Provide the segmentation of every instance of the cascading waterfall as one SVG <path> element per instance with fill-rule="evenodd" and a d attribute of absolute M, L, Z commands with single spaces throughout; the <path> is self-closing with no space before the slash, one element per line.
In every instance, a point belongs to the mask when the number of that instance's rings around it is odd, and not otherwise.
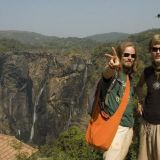
<path fill-rule="evenodd" d="M 88 67 L 86 65 L 84 76 L 83 81 L 83 85 L 82 89 L 84 90 L 85 89 L 85 85 L 87 80 L 88 72 Z"/>
<path fill-rule="evenodd" d="M 12 102 L 14 98 L 16 93 L 12 93 L 11 95 L 10 93 L 9 102 L 9 115 L 12 116 L 12 112 L 13 110 L 12 106 Z"/>
<path fill-rule="evenodd" d="M 79 102 L 83 95 L 86 83 L 88 74 L 88 68 L 86 64 L 84 75 L 83 78 L 83 84 L 82 88 L 80 92 L 80 94 L 77 100 L 77 104 L 79 104 Z"/>
<path fill-rule="evenodd" d="M 55 65 L 56 69 L 57 67 L 56 57 L 53 57 L 53 61 Z"/>
<path fill-rule="evenodd" d="M 31 129 L 29 141 L 32 142 L 32 140 L 34 136 L 34 127 L 37 117 L 37 109 L 39 102 L 41 96 L 44 90 L 47 83 L 48 75 L 49 71 L 49 67 L 51 63 L 51 59 L 52 58 L 48 57 L 48 62 L 47 67 L 45 71 L 44 79 L 43 82 L 45 83 L 42 83 L 43 85 L 39 92 L 39 93 L 35 102 L 34 109 L 33 117 L 33 121 Z"/>
<path fill-rule="evenodd" d="M 83 95 L 86 83 L 88 74 L 88 68 L 86 65 L 83 78 L 83 85 L 81 90 L 80 93 L 79 97 L 77 99 L 77 104 L 79 104 L 79 102 Z M 74 109 L 75 101 L 73 100 L 71 100 L 69 108 L 70 109 L 69 112 L 69 117 L 66 124 L 66 128 L 68 128 L 70 126 L 72 118 L 73 111 Z"/>
<path fill-rule="evenodd" d="M 43 85 L 43 86 L 40 91 L 35 102 L 33 116 L 33 121 L 31 129 L 29 141 L 31 142 L 34 136 L 34 128 L 35 122 L 37 118 L 37 112 L 36 114 L 38 103 L 39 105 L 39 101 L 42 94 L 46 85 L 46 80 L 44 84 Z"/>
<path fill-rule="evenodd" d="M 70 127 L 72 117 L 73 109 L 75 103 L 72 99 L 70 105 L 69 118 L 66 125 L 68 129 L 69 125 Z"/>

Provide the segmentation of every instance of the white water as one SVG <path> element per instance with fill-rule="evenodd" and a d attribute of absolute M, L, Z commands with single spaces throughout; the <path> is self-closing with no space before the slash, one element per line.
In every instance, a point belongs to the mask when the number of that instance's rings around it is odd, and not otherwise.
<path fill-rule="evenodd" d="M 16 95 L 11 94 L 9 98 L 9 115 L 12 116 L 12 109 L 13 111 L 12 106 L 12 101 L 15 96 Z"/>
<path fill-rule="evenodd" d="M 34 136 L 34 127 L 37 117 L 37 115 L 36 110 L 39 103 L 40 98 L 44 90 L 46 83 L 47 82 L 45 82 L 39 93 L 35 102 L 33 116 L 33 121 L 31 129 L 29 141 L 31 142 Z"/>
<path fill-rule="evenodd" d="M 88 70 L 87 65 L 84 72 L 83 81 L 83 85 L 81 90 L 80 93 L 79 97 L 77 99 L 77 104 L 79 104 L 79 102 L 80 98 L 84 95 L 83 94 L 85 87 L 87 79 L 88 74 Z M 74 111 L 74 108 L 73 108 L 75 104 L 75 101 L 71 100 L 69 108 L 70 109 L 69 112 L 69 117 L 67 121 L 66 126 L 68 128 L 70 126 L 72 118 L 72 115 Z"/>
<path fill-rule="evenodd" d="M 56 68 L 57 68 L 56 56 L 55 58 L 54 56 L 53 60 Z"/>
<path fill-rule="evenodd" d="M 80 99 L 83 95 L 83 94 L 85 87 L 87 79 L 88 73 L 88 67 L 86 66 L 83 78 L 83 82 L 82 91 L 81 89 L 80 94 L 77 100 L 78 100 L 78 104 Z"/>
<path fill-rule="evenodd" d="M 69 110 L 70 108 L 69 114 L 69 118 L 67 122 L 67 126 L 66 124 L 67 128 L 70 126 L 72 117 L 73 109 L 73 107 L 75 103 L 72 99 L 70 105 L 70 106 Z"/>

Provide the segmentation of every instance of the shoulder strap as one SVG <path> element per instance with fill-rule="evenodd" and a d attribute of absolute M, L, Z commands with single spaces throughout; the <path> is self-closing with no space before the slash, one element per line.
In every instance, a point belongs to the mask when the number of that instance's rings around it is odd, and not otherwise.
<path fill-rule="evenodd" d="M 119 117 L 121 114 L 121 117 L 127 105 L 128 100 L 129 98 L 128 99 L 130 92 L 130 81 L 128 76 L 127 75 L 127 80 L 126 80 L 124 92 L 122 97 L 121 102 L 118 107 L 115 113 L 113 114 L 117 113 L 116 114 L 118 113 Z M 101 109 L 101 115 L 104 116 L 103 115 L 107 115 L 108 114 L 109 115 L 107 110 L 107 106 L 106 108 L 104 103 L 104 107 L 105 108 L 101 108 L 103 107 L 101 104 L 100 107 L 101 105 L 100 111 Z M 105 103 L 108 99 L 108 95 L 106 95 L 107 100 L 105 100 Z M 103 117 L 105 118 L 107 118 L 105 116 Z"/>
<path fill-rule="evenodd" d="M 120 81 L 120 79 L 118 79 L 118 73 L 116 72 L 113 78 L 112 78 L 110 83 L 107 89 L 106 88 L 106 93 L 101 96 L 99 101 L 101 109 L 101 111 L 105 111 L 103 112 L 108 113 L 107 108 L 105 104 L 105 101 L 108 101 L 108 98 L 110 93 L 117 81 Z M 103 87 L 104 87 L 101 83 L 101 87 L 100 89 L 101 91 Z"/>
<path fill-rule="evenodd" d="M 122 98 L 121 103 L 120 103 L 118 108 L 114 115 L 122 117 L 123 114 L 125 110 L 129 100 L 130 90 L 130 81 L 128 75 L 127 78 L 124 92 Z"/>
<path fill-rule="evenodd" d="M 117 76 L 118 78 L 117 73 L 112 79 L 106 82 L 105 83 L 107 83 L 105 90 L 106 90 L 105 94 L 102 93 L 102 87 L 104 88 L 104 82 L 103 77 L 99 79 L 96 83 L 96 84 L 93 88 L 93 89 L 90 93 L 89 97 L 88 98 L 88 114 L 92 116 L 96 106 L 97 102 L 99 103 L 100 101 L 100 104 L 101 108 L 99 109 L 104 110 L 102 109 L 106 108 L 101 106 L 104 105 L 104 100 L 106 95 L 106 91 L 109 95 L 109 93 L 112 89 L 117 80 Z"/>

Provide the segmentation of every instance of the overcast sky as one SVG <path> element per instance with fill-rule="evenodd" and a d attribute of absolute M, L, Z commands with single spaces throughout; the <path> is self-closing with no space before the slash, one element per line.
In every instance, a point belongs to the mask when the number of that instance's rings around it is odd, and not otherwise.
<path fill-rule="evenodd" d="M 155 17 L 160 11 L 160 0 L 0 0 L 0 30 L 13 30 L 30 31 L 46 35 L 62 37 L 83 37 L 96 34 L 114 32 L 135 33 L 143 31 L 154 28 L 160 28 L 160 18 Z"/>

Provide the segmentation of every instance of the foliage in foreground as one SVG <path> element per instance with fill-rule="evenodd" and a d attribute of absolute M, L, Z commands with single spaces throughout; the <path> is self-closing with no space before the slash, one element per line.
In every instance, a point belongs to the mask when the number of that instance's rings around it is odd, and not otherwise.
<path fill-rule="evenodd" d="M 73 126 L 60 135 L 58 139 L 54 141 L 52 145 L 47 145 L 43 146 L 40 150 L 40 157 L 48 157 L 47 160 L 102 160 L 102 151 L 98 150 L 96 150 L 93 148 L 87 145 L 85 141 L 85 133 L 83 130 L 76 126 Z M 138 141 L 138 137 L 135 135 L 133 142 L 131 146 L 128 154 L 126 158 L 126 160 L 135 160 L 137 159 Z M 136 130 L 138 129 L 136 128 L 135 128 Z"/>
<path fill-rule="evenodd" d="M 53 159 L 52 160 L 91 160 L 98 160 L 102 159 L 102 153 L 99 151 L 95 150 L 86 144 L 84 136 L 84 131 L 79 128 L 75 126 L 73 126 L 68 129 L 68 130 L 61 134 L 57 140 L 53 142 L 52 146 L 50 146 L 46 145 L 41 148 L 40 153 L 41 151 L 41 156 L 47 157 L 51 157 L 47 160 Z"/>

